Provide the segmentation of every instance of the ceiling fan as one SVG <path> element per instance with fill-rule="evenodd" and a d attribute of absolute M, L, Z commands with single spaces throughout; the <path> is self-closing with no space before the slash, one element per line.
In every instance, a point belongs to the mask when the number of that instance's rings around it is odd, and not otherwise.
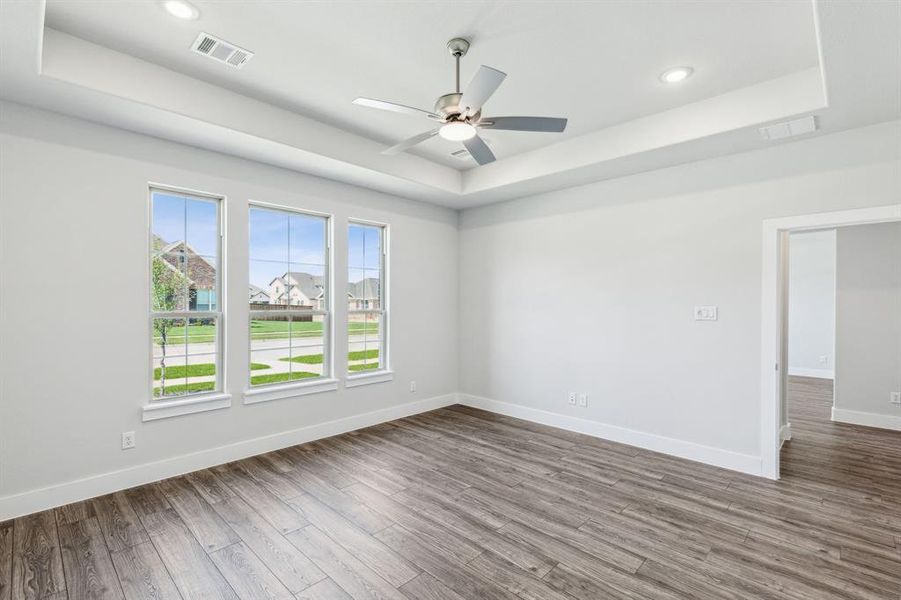
<path fill-rule="evenodd" d="M 403 152 L 437 135 L 452 141 L 461 141 L 474 160 L 480 165 L 496 161 L 495 156 L 483 139 L 478 134 L 479 129 L 543 132 L 563 132 L 568 119 L 544 117 L 481 117 L 482 105 L 490 98 L 506 77 L 505 73 L 484 65 L 480 67 L 464 92 L 460 92 L 460 60 L 468 51 L 471 43 L 461 38 L 454 38 L 447 43 L 447 48 L 456 60 L 456 91 L 439 97 L 432 112 L 391 102 L 361 97 L 354 100 L 354 104 L 379 109 L 429 118 L 442 124 L 434 129 L 412 137 L 386 149 L 381 153 L 392 155 Z"/>

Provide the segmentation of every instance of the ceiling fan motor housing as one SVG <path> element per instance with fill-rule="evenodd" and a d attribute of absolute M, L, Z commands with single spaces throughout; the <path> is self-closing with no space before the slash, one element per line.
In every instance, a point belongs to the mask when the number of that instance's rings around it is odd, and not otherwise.
<path fill-rule="evenodd" d="M 434 106 L 434 111 L 446 119 L 458 119 L 465 111 L 465 107 L 459 105 L 463 95 L 462 93 L 450 93 L 439 97 Z M 478 121 L 481 111 L 469 116 L 464 120 L 471 121 Z"/>

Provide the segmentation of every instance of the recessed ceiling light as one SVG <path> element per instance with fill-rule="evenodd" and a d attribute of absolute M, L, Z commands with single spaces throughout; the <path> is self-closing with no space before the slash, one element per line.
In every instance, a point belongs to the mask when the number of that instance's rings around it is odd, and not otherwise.
<path fill-rule="evenodd" d="M 663 72 L 660 76 L 661 81 L 668 83 L 678 83 L 688 78 L 693 72 L 693 68 L 686 66 L 678 67 L 671 68 Z"/>
<path fill-rule="evenodd" d="M 163 8 L 171 15 L 177 18 L 185 20 L 193 20 L 199 18 L 199 10 L 194 6 L 183 0 L 164 0 L 162 3 Z"/>
<path fill-rule="evenodd" d="M 469 139 L 476 135 L 476 128 L 467 123 L 459 121 L 452 121 L 442 126 L 439 130 L 439 134 L 442 138 L 453 141 L 461 141 Z"/>

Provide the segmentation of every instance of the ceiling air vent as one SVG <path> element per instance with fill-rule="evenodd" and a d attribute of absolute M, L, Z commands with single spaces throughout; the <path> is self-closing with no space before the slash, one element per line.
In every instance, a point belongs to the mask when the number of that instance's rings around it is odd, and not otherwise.
<path fill-rule="evenodd" d="M 221 39 L 201 31 L 192 46 L 192 50 L 197 53 L 203 55 L 234 68 L 239 69 L 243 67 L 254 55 L 253 53 Z"/>
<path fill-rule="evenodd" d="M 814 116 L 808 116 L 790 121 L 778 123 L 759 128 L 760 135 L 765 140 L 776 140 L 813 132 L 818 128 Z"/>

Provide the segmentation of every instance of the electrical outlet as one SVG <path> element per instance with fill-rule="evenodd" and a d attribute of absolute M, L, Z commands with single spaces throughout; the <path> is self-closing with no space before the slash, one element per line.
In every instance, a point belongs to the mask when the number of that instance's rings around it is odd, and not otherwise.
<path fill-rule="evenodd" d="M 901 405 L 901 392 L 891 392 L 890 395 L 890 403 L 894 404 L 898 404 Z"/>
<path fill-rule="evenodd" d="M 416 381 L 411 379 L 409 389 L 411 393 L 416 392 Z"/>
<path fill-rule="evenodd" d="M 716 321 L 718 318 L 718 306 L 694 306 L 694 319 L 697 321 Z"/>
<path fill-rule="evenodd" d="M 121 436 L 121 446 L 123 450 L 130 449 L 135 447 L 135 431 L 129 431 L 127 432 L 123 432 Z"/>
<path fill-rule="evenodd" d="M 576 404 L 576 398 L 577 394 L 574 392 L 569 392 L 568 397 L 568 402 L 571 406 Z"/>
<path fill-rule="evenodd" d="M 578 399 L 578 406 L 583 407 L 587 407 L 588 403 L 588 395 L 585 393 L 580 393 Z"/>
<path fill-rule="evenodd" d="M 828 356 L 824 355 L 823 355 L 819 357 L 819 363 L 824 365 L 828 364 Z"/>

